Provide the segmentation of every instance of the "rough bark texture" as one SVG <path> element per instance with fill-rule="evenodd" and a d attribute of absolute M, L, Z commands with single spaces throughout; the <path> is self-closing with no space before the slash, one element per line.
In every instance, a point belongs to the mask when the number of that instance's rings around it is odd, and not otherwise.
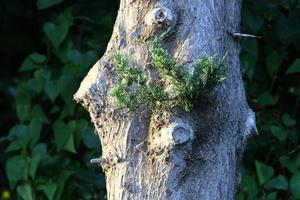
<path fill-rule="evenodd" d="M 241 0 L 121 0 L 118 16 L 115 24 L 113 33 L 105 54 L 93 67 L 83 81 L 79 89 L 75 95 L 75 99 L 86 107 L 90 114 L 102 144 L 102 157 L 95 161 L 101 164 L 106 174 L 108 199 L 113 200 L 127 199 L 152 200 L 164 199 L 229 200 L 234 198 L 235 191 L 239 183 L 238 164 L 247 138 L 256 131 L 254 114 L 246 102 L 240 69 L 239 56 L 239 44 L 230 33 L 239 32 Z M 228 51 L 227 61 L 228 69 L 225 81 L 214 90 L 209 97 L 205 97 L 193 112 L 187 113 L 174 109 L 169 120 L 165 120 L 163 116 L 152 116 L 146 111 L 134 117 L 122 109 L 117 109 L 108 93 L 113 86 L 118 82 L 110 56 L 116 50 L 131 56 L 134 63 L 143 67 L 145 73 L 153 78 L 157 78 L 155 71 L 149 64 L 150 57 L 146 43 L 169 28 L 170 32 L 163 45 L 179 62 L 188 63 L 196 59 L 204 52 L 209 55 L 215 54 L 223 57 Z"/>

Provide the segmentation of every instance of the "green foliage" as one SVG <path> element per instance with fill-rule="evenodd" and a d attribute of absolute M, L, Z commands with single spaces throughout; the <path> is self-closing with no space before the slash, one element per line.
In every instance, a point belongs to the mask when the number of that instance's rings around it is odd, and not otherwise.
<path fill-rule="evenodd" d="M 268 1 L 248 0 L 243 1 L 242 20 L 242 32 L 255 34 L 262 36 L 262 39 L 254 40 L 242 40 L 241 62 L 245 72 L 244 78 L 248 100 L 251 106 L 256 111 L 257 123 L 260 135 L 250 140 L 247 146 L 242 166 L 242 182 L 241 187 L 236 199 L 243 200 L 280 199 L 300 199 L 299 193 L 300 189 L 299 182 L 300 157 L 299 116 L 300 84 L 299 77 L 300 67 L 299 63 L 300 55 L 299 23 L 295 23 L 300 20 L 300 1 L 279 1 L 272 0 Z"/>
<path fill-rule="evenodd" d="M 161 80 L 151 84 L 148 77 L 143 75 L 143 71 L 139 68 L 130 66 L 129 58 L 125 57 L 118 53 L 116 53 L 112 56 L 116 71 L 119 75 L 122 81 L 110 91 L 110 95 L 116 99 L 117 104 L 121 107 L 128 108 L 131 112 L 136 113 L 143 106 L 156 114 L 158 114 L 163 111 L 167 111 L 175 107 L 177 107 L 187 112 L 190 112 L 201 96 L 208 94 L 216 85 L 225 79 L 225 57 L 219 62 L 216 61 L 216 56 L 209 57 L 203 56 L 191 64 L 193 74 L 188 73 L 183 65 L 178 63 L 174 59 L 169 57 L 167 51 L 160 46 L 166 34 L 164 33 L 149 43 L 148 47 L 152 57 L 151 64 L 159 73 Z"/>
<path fill-rule="evenodd" d="M 93 126 L 89 123 L 88 116 L 81 106 L 76 104 L 72 99 L 82 79 L 90 68 L 104 51 L 106 42 L 109 38 L 114 20 L 110 11 L 116 11 L 116 5 L 111 4 L 111 1 L 91 2 L 87 6 L 85 1 L 39 0 L 34 4 L 28 3 L 19 14 L 21 19 L 30 13 L 32 18 L 38 20 L 26 25 L 33 28 L 39 33 L 35 38 L 31 32 L 30 37 L 34 38 L 32 44 L 40 44 L 35 48 L 28 49 L 16 64 L 14 77 L 11 82 L 5 82 L 1 79 L 1 90 L 4 83 L 9 92 L 6 97 L 5 109 L 10 108 L 9 112 L 0 113 L 11 117 L 9 124 L 10 130 L 3 128 L 6 122 L 1 122 L 1 130 L 6 135 L 1 135 L 0 144 L 1 153 L 0 158 L 1 165 L 0 171 L 2 175 L 7 175 L 1 179 L 0 189 L 12 199 L 22 199 L 26 200 L 45 199 L 51 200 L 68 199 L 105 199 L 105 179 L 99 168 L 91 166 L 88 161 L 102 153 L 99 149 L 100 145 L 98 137 L 94 132 Z M 23 4 L 11 1 L 11 7 L 17 8 Z M 7 199 L 2 193 L 1 199 Z M 21 47 L 24 42 L 20 42 Z"/>

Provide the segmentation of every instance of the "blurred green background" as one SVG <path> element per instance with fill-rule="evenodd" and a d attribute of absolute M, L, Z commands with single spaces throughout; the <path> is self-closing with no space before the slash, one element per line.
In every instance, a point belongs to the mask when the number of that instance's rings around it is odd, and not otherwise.
<path fill-rule="evenodd" d="M 99 167 L 89 164 L 89 160 L 100 155 L 101 151 L 98 140 L 86 111 L 72 100 L 72 96 L 90 67 L 100 58 L 104 51 L 111 34 L 118 7 L 118 0 L 29 0 L 25 1 L 13 0 L 1 0 L 0 5 L 0 53 L 1 57 L 0 102 L 0 128 L 0 199 L 20 199 L 29 200 L 34 199 L 65 200 L 72 199 L 105 199 L 105 179 Z M 262 39 L 242 40 L 241 60 L 248 100 L 257 115 L 257 122 L 260 135 L 249 140 L 241 168 L 242 176 L 242 184 L 236 198 L 238 200 L 287 200 L 300 199 L 300 133 L 299 129 L 300 65 L 300 0 L 243 0 L 242 32 L 260 35 Z"/>

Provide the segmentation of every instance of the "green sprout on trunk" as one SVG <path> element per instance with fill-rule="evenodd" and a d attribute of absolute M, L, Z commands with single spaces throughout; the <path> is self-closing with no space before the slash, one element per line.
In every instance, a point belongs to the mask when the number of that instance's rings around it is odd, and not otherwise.
<path fill-rule="evenodd" d="M 202 56 L 191 64 L 193 73 L 189 73 L 182 64 L 179 63 L 174 59 L 170 57 L 165 49 L 160 46 L 166 34 L 163 34 L 149 43 L 148 49 L 152 57 L 151 64 L 158 72 L 160 77 L 159 83 L 152 83 L 144 74 L 140 68 L 130 66 L 130 62 L 128 57 L 124 56 L 119 53 L 115 53 L 112 57 L 116 72 L 121 80 L 119 84 L 114 87 L 109 93 L 115 100 L 117 105 L 121 108 L 126 108 L 131 112 L 135 114 L 142 108 L 150 109 L 154 114 L 158 114 L 164 111 L 168 111 L 175 107 L 183 110 L 189 113 L 197 103 L 200 97 L 204 96 L 214 89 L 216 85 L 225 80 L 225 69 L 226 71 L 225 59 L 226 55 L 219 61 L 217 61 L 216 56 Z"/>

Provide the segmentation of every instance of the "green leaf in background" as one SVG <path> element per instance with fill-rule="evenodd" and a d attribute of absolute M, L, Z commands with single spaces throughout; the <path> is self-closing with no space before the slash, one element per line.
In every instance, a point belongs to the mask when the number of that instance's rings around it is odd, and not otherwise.
<path fill-rule="evenodd" d="M 277 200 L 277 192 L 273 192 L 271 193 L 266 196 L 267 197 L 261 198 L 264 200 Z"/>
<path fill-rule="evenodd" d="M 63 191 L 65 187 L 65 183 L 70 177 L 74 172 L 70 171 L 63 170 L 65 171 L 60 172 L 59 178 L 57 182 L 56 181 L 58 188 L 57 186 L 57 190 L 53 199 L 56 200 L 61 200 L 61 196 Z"/>
<path fill-rule="evenodd" d="M 33 147 L 32 154 L 33 156 L 37 155 L 44 156 L 47 152 L 47 148 L 46 144 L 42 143 L 37 144 L 34 148 Z"/>
<path fill-rule="evenodd" d="M 17 124 L 11 129 L 8 135 L 8 138 L 11 140 L 16 139 L 14 138 L 20 139 L 19 142 L 19 143 L 24 150 L 30 141 L 30 139 L 28 131 L 28 126 L 21 124 Z"/>
<path fill-rule="evenodd" d="M 286 140 L 288 134 L 287 133 L 285 130 L 277 126 L 273 125 L 272 125 L 270 129 L 271 129 L 271 133 L 280 141 L 282 141 Z"/>
<path fill-rule="evenodd" d="M 67 125 L 63 122 L 62 121 L 58 121 L 53 124 L 53 129 L 56 141 L 57 144 L 59 148 L 62 148 L 67 141 L 68 138 L 71 133 L 70 130 L 67 129 Z"/>
<path fill-rule="evenodd" d="M 299 58 L 297 59 L 296 59 L 288 69 L 286 73 L 286 75 L 295 73 L 299 73 L 300 71 L 300 58 Z"/>
<path fill-rule="evenodd" d="M 275 103 L 275 101 L 271 93 L 269 92 L 265 92 L 258 97 L 258 101 L 261 105 L 266 106 L 274 105 Z"/>
<path fill-rule="evenodd" d="M 67 52 L 67 58 L 71 63 L 75 65 L 79 65 L 82 64 L 83 58 L 82 59 L 82 55 L 77 49 L 73 49 Z"/>
<path fill-rule="evenodd" d="M 255 67 L 257 61 L 257 57 L 252 55 L 253 54 L 247 53 L 245 53 L 241 55 L 241 64 L 245 70 L 245 72 L 249 80 L 252 80 L 253 78 Z"/>
<path fill-rule="evenodd" d="M 9 159 L 6 163 L 6 164 L 5 168 L 6 172 L 9 182 L 11 188 L 15 188 L 14 187 L 17 183 L 22 178 L 24 174 L 24 170 L 26 167 L 26 161 L 23 156 L 18 155 Z"/>
<path fill-rule="evenodd" d="M 300 152 L 298 152 L 291 155 L 287 156 L 281 156 L 279 160 L 282 166 L 288 169 L 291 173 L 295 173 L 298 169 L 300 166 Z"/>
<path fill-rule="evenodd" d="M 29 116 L 31 105 L 26 102 L 23 103 L 25 104 L 17 104 L 16 107 L 18 119 L 19 119 L 21 123 L 23 123 L 30 118 L 29 117 Z"/>
<path fill-rule="evenodd" d="M 69 29 L 69 25 L 67 22 L 63 22 L 63 23 L 58 25 L 52 22 L 48 22 L 44 24 L 44 29 L 43 29 L 47 37 L 55 48 L 58 48 L 61 43 L 63 42 L 67 35 Z"/>
<path fill-rule="evenodd" d="M 19 70 L 20 71 L 29 71 L 35 69 L 40 68 L 42 65 L 46 60 L 46 56 L 38 53 L 33 53 L 29 55 L 23 62 Z"/>
<path fill-rule="evenodd" d="M 8 134 L 8 137 L 12 139 L 12 138 L 17 137 L 19 138 L 23 135 L 27 135 L 28 129 L 29 128 L 25 125 L 21 124 L 17 124 L 13 127 L 12 127 Z"/>
<path fill-rule="evenodd" d="M 245 194 L 242 192 L 240 192 L 236 195 L 235 200 L 244 200 L 245 198 Z"/>
<path fill-rule="evenodd" d="M 31 176 L 34 180 L 36 172 L 41 159 L 40 155 L 34 155 L 33 157 L 29 158 L 29 176 Z"/>
<path fill-rule="evenodd" d="M 9 144 L 9 145 L 5 150 L 5 152 L 18 151 L 16 150 L 24 149 L 22 150 L 26 149 L 26 145 L 22 139 L 17 139 L 13 141 Z"/>
<path fill-rule="evenodd" d="M 53 103 L 59 94 L 61 88 L 59 82 L 57 81 L 47 80 L 49 81 L 46 81 L 44 89 L 47 95 L 50 99 Z"/>
<path fill-rule="evenodd" d="M 37 7 L 39 10 L 48 8 L 57 4 L 61 3 L 63 0 L 37 0 Z"/>
<path fill-rule="evenodd" d="M 77 120 L 75 121 L 76 125 L 76 129 L 75 133 L 76 137 L 75 136 L 76 140 L 80 141 L 85 134 L 89 132 L 87 131 L 90 131 L 89 127 L 90 129 L 90 127 L 87 121 L 88 120 L 82 119 Z M 93 132 L 92 130 L 91 132 Z"/>
<path fill-rule="evenodd" d="M 249 28 L 250 29 L 252 34 L 256 34 L 260 29 L 263 25 L 264 24 L 264 20 L 259 16 L 248 13 L 249 14 L 247 18 L 246 19 L 246 23 L 248 24 L 246 24 Z"/>
<path fill-rule="evenodd" d="M 92 130 L 89 132 L 85 132 L 85 134 L 83 136 L 83 141 L 84 145 L 88 148 L 94 149 L 98 149 L 100 145 L 99 139 L 97 135 L 95 134 L 93 134 Z"/>
<path fill-rule="evenodd" d="M 291 177 L 290 184 L 291 193 L 292 193 L 295 199 L 300 199 L 300 171 L 296 171 L 298 172 L 295 172 L 293 176 Z"/>
<path fill-rule="evenodd" d="M 273 189 L 284 190 L 288 190 L 289 186 L 289 182 L 286 177 L 282 175 L 279 175 L 275 178 L 274 178 L 266 183 L 265 186 L 266 189 L 271 189 L 275 188 Z"/>
<path fill-rule="evenodd" d="M 59 149 L 64 149 L 73 153 L 76 153 L 74 141 L 73 134 L 76 128 L 76 123 L 73 121 L 72 121 L 67 124 L 61 121 L 58 121 L 54 123 L 53 128 L 55 136 L 56 141 Z"/>
<path fill-rule="evenodd" d="M 296 125 L 296 123 L 295 119 L 293 119 L 290 115 L 286 114 L 284 114 L 281 119 L 284 125 L 288 127 L 294 127 L 292 126 Z"/>
<path fill-rule="evenodd" d="M 47 196 L 48 200 L 53 200 L 55 193 L 57 189 L 57 184 L 55 183 L 48 183 L 50 184 L 43 185 L 41 188 L 45 194 Z"/>
<path fill-rule="evenodd" d="M 37 119 L 42 122 L 45 123 L 49 123 L 49 120 L 45 114 L 41 106 L 39 105 L 35 105 L 32 110 L 31 113 L 31 118 L 33 119 Z"/>
<path fill-rule="evenodd" d="M 72 133 L 71 133 L 68 138 L 64 146 L 63 145 L 63 149 L 67 150 L 68 151 L 73 153 L 77 153 L 75 147 L 74 138 Z"/>
<path fill-rule="evenodd" d="M 255 197 L 258 193 L 259 191 L 259 187 L 257 181 L 255 177 L 255 174 L 249 174 L 251 175 L 246 174 L 242 177 L 241 186 L 241 187 L 243 191 L 247 192 L 247 193 L 251 199 Z"/>
<path fill-rule="evenodd" d="M 32 189 L 30 185 L 28 184 L 24 184 L 26 185 L 21 185 L 17 187 L 17 192 L 22 199 L 25 200 L 33 200 Z"/>
<path fill-rule="evenodd" d="M 32 119 L 32 120 L 29 125 L 28 128 L 30 139 L 30 144 L 35 145 L 38 141 L 40 139 L 40 135 L 42 128 L 42 124 L 40 120 L 36 119 Z"/>
<path fill-rule="evenodd" d="M 256 160 L 255 163 L 256 171 L 258 178 L 259 184 L 261 185 L 265 183 L 266 182 L 271 179 L 274 174 L 274 169 L 272 167 L 268 166 L 261 162 Z"/>
<path fill-rule="evenodd" d="M 266 61 L 266 65 L 269 75 L 271 76 L 276 72 L 277 72 L 282 59 L 282 56 L 275 51 L 272 52 L 267 56 Z"/>
<path fill-rule="evenodd" d="M 73 18 L 71 12 L 68 10 L 67 10 L 58 16 L 58 24 L 56 24 L 52 22 L 48 22 L 44 24 L 43 30 L 47 37 L 55 48 L 58 48 L 60 45 L 65 39 L 68 33 L 70 26 L 74 25 L 73 24 Z"/>

